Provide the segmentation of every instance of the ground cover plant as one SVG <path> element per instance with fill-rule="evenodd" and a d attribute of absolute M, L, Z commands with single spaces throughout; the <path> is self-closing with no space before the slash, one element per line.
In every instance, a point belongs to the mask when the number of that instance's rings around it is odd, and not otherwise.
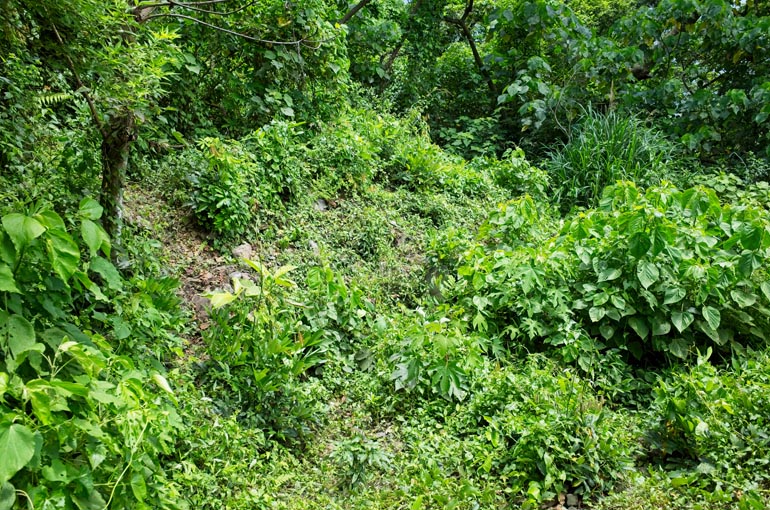
<path fill-rule="evenodd" d="M 770 199 L 768 149 L 768 8 L 765 3 L 686 0 L 624 2 L 535 0 L 457 1 L 251 1 L 129 2 L 0 0 L 0 406 L 0 510 L 33 509 L 538 509 L 758 509 L 770 506 L 770 273 Z"/>

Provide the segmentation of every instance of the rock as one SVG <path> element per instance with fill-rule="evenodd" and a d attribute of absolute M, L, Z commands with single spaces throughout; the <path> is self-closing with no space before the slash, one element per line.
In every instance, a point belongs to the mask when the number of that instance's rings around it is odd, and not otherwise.
<path fill-rule="evenodd" d="M 569 507 L 577 507 L 579 503 L 579 499 L 577 495 L 573 494 L 567 494 L 566 497 L 566 506 Z"/>
<path fill-rule="evenodd" d="M 308 244 L 308 248 L 312 250 L 315 255 L 319 255 L 320 251 L 318 245 L 315 241 L 309 239 Z"/>
<path fill-rule="evenodd" d="M 233 256 L 239 259 L 251 259 L 253 254 L 253 249 L 251 245 L 247 243 L 243 243 L 232 250 Z"/>
<path fill-rule="evenodd" d="M 316 201 L 314 206 L 317 211 L 321 211 L 322 212 L 328 210 L 328 204 L 325 200 L 321 198 Z"/>

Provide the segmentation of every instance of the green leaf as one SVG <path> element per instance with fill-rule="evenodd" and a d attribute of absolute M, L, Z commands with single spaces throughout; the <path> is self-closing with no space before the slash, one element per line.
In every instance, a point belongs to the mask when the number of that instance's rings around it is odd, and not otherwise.
<path fill-rule="evenodd" d="M 111 290 L 121 291 L 123 287 L 122 283 L 123 283 L 121 275 L 112 263 L 101 257 L 95 257 L 90 262 L 89 269 L 101 276 Z"/>
<path fill-rule="evenodd" d="M 765 281 L 760 284 L 760 288 L 765 297 L 769 302 L 770 300 L 770 282 Z"/>
<path fill-rule="evenodd" d="M 687 359 L 689 352 L 689 345 L 687 341 L 681 338 L 676 338 L 668 345 L 668 349 L 670 353 L 677 357 L 681 359 Z"/>
<path fill-rule="evenodd" d="M 639 262 L 637 269 L 637 276 L 640 282 L 645 289 L 649 288 L 654 283 L 659 279 L 659 270 L 655 264 L 645 260 Z"/>
<path fill-rule="evenodd" d="M 132 492 L 138 501 L 143 502 L 147 496 L 147 489 L 145 479 L 142 473 L 138 471 L 134 471 L 132 475 L 130 484 Z"/>
<path fill-rule="evenodd" d="M 32 241 L 44 233 L 46 229 L 39 221 L 31 217 L 16 213 L 12 213 L 2 218 L 2 224 L 17 250 L 20 251 L 27 246 Z"/>
<path fill-rule="evenodd" d="M 680 287 L 670 287 L 665 290 L 664 297 L 664 305 L 676 303 L 680 301 L 686 296 L 686 290 Z"/>
<path fill-rule="evenodd" d="M 652 322 L 652 336 L 662 336 L 666 335 L 670 332 L 671 328 L 671 324 L 667 321 L 658 319 L 654 319 Z"/>
<path fill-rule="evenodd" d="M 227 292 L 223 292 L 219 293 L 213 293 L 207 296 L 211 304 L 214 309 L 220 308 L 234 301 L 237 297 L 237 295 Z"/>
<path fill-rule="evenodd" d="M 644 339 L 649 335 L 649 330 L 648 326 L 646 322 L 643 318 L 636 317 L 632 317 L 628 319 L 628 323 L 631 327 L 637 334 L 640 338 Z"/>
<path fill-rule="evenodd" d="M 629 237 L 629 250 L 632 256 L 638 259 L 647 254 L 652 245 L 652 243 L 648 235 L 643 232 L 636 232 Z"/>
<path fill-rule="evenodd" d="M 109 237 L 102 227 L 90 220 L 84 219 L 81 225 L 81 234 L 90 251 L 90 255 L 92 258 L 96 256 L 100 248 L 103 252 L 108 258 L 110 255 L 110 250 L 111 246 Z"/>
<path fill-rule="evenodd" d="M 54 270 L 64 282 L 67 282 L 76 270 L 80 261 L 80 254 L 78 246 L 68 233 L 55 230 L 51 230 L 46 241 L 49 259 Z"/>
<path fill-rule="evenodd" d="M 16 491 L 14 486 L 7 481 L 0 486 L 0 510 L 11 510 L 16 500 Z"/>
<path fill-rule="evenodd" d="M 618 278 L 622 273 L 620 269 L 616 268 L 608 268 L 604 270 L 599 274 L 598 282 L 610 281 Z"/>
<path fill-rule="evenodd" d="M 608 340 L 612 338 L 615 332 L 615 328 L 607 324 L 603 324 L 605 325 L 600 326 L 600 333 L 605 340 Z"/>
<path fill-rule="evenodd" d="M 593 322 L 597 322 L 605 316 L 606 312 L 605 308 L 601 307 L 590 307 L 589 314 L 590 318 Z"/>
<path fill-rule="evenodd" d="M 673 323 L 676 328 L 680 333 L 684 331 L 693 322 L 694 318 L 693 314 L 687 311 L 681 312 L 672 312 L 671 318 Z"/>
<path fill-rule="evenodd" d="M 4 264 L 0 264 L 0 292 L 10 292 L 21 293 L 16 284 L 12 271 L 10 267 Z"/>
<path fill-rule="evenodd" d="M 702 314 L 711 329 L 715 331 L 717 330 L 720 324 L 721 320 L 721 315 L 718 309 L 710 306 L 704 306 L 702 309 Z"/>
<path fill-rule="evenodd" d="M 33 457 L 35 450 L 35 445 L 34 434 L 26 427 L 19 424 L 7 422 L 0 424 L 0 452 L 4 452 L 0 457 L 0 482 L 4 485 L 19 471 L 27 465 Z"/>
<path fill-rule="evenodd" d="M 36 342 L 36 337 L 33 325 L 22 316 L 13 314 L 9 319 L 6 326 L 8 334 L 8 343 L 12 353 L 15 358 L 23 353 L 31 350 L 35 350 Z"/>
<path fill-rule="evenodd" d="M 757 296 L 738 290 L 731 290 L 730 294 L 734 301 L 742 308 L 754 305 L 757 300 Z"/>
<path fill-rule="evenodd" d="M 101 216 L 103 212 L 102 206 L 95 200 L 89 197 L 87 197 L 80 201 L 78 215 L 82 218 L 89 220 L 98 220 Z"/>

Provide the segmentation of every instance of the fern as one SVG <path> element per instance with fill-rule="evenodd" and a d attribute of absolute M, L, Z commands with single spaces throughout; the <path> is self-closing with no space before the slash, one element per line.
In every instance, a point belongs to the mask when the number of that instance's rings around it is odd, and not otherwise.
<path fill-rule="evenodd" d="M 68 92 L 56 92 L 54 93 L 48 93 L 42 94 L 37 97 L 38 104 L 43 107 L 49 107 L 70 100 L 74 97 L 72 93 Z"/>

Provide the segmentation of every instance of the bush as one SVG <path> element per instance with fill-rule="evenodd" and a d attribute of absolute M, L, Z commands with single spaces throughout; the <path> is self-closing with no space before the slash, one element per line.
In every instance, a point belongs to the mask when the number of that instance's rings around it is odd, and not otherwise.
<path fill-rule="evenodd" d="M 633 181 L 640 186 L 645 187 L 658 183 L 667 177 L 667 166 L 674 153 L 674 147 L 660 133 L 643 125 L 641 121 L 630 115 L 612 111 L 604 114 L 589 109 L 578 128 L 577 135 L 561 146 L 559 150 L 551 152 L 547 168 L 554 186 L 553 199 L 563 212 L 568 212 L 573 207 L 596 207 L 605 187 L 621 180 Z"/>
<path fill-rule="evenodd" d="M 681 191 L 666 185 L 650 189 L 644 194 L 630 182 L 606 189 L 600 208 L 580 214 L 568 220 L 555 237 L 548 239 L 541 230 L 540 213 L 526 197 L 508 205 L 505 213 L 495 212 L 481 229 L 478 244 L 466 250 L 459 261 L 457 282 L 446 287 L 446 297 L 469 315 L 476 330 L 511 340 L 510 346 L 523 342 L 531 347 L 538 341 L 562 347 L 570 360 L 590 350 L 619 349 L 644 362 L 660 362 L 658 353 L 683 359 L 706 346 L 726 353 L 736 346 L 756 345 L 766 340 L 770 325 L 770 286 L 767 273 L 770 254 L 770 220 L 764 210 L 742 205 L 721 205 L 713 190 L 699 187 Z"/>
<path fill-rule="evenodd" d="M 560 368 L 540 356 L 531 356 L 525 363 L 495 370 L 478 379 L 473 397 L 457 416 L 456 426 L 461 434 L 484 436 L 487 446 L 474 452 L 474 461 L 479 468 L 495 476 L 507 479 L 513 493 L 525 496 L 525 507 L 535 508 L 545 500 L 554 499 L 558 494 L 569 492 L 585 496 L 606 491 L 623 478 L 630 466 L 633 449 L 633 432 L 625 418 L 608 410 L 592 392 L 589 383 L 582 380 L 574 371 Z"/>

